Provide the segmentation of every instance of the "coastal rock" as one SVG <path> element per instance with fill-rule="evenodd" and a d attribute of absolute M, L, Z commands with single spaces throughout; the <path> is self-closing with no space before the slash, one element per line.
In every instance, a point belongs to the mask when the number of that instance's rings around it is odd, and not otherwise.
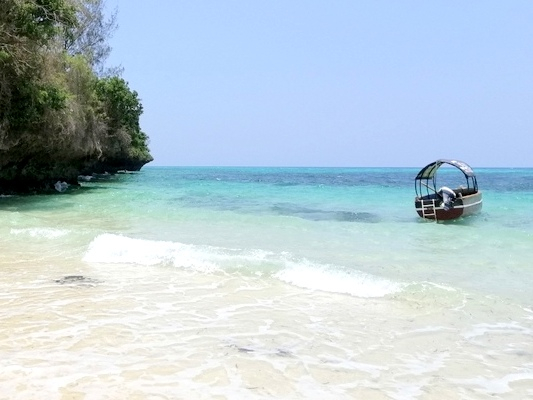
<path fill-rule="evenodd" d="M 66 191 L 69 185 L 65 182 L 57 181 L 54 185 L 55 190 L 59 192 L 63 192 Z"/>
<path fill-rule="evenodd" d="M 144 159 L 121 158 L 107 159 L 84 159 L 51 160 L 45 156 L 34 156 L 26 158 L 12 157 L 4 152 L 0 165 L 0 194 L 6 195 L 13 194 L 26 194 L 63 192 L 68 187 L 79 187 L 78 177 L 105 173 L 114 174 L 122 170 L 131 171 L 138 171 L 146 164 L 153 160 L 152 156 Z"/>

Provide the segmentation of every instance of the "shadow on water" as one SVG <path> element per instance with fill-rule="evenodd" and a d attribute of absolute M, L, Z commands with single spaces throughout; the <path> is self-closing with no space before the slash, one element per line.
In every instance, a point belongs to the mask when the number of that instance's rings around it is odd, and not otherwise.
<path fill-rule="evenodd" d="M 70 194 L 65 193 L 61 193 L 54 194 L 19 195 L 0 197 L 0 211 L 11 211 L 15 212 L 24 211 L 54 209 L 65 209 L 73 207 L 73 204 L 69 202 L 64 202 L 64 196 L 70 196 Z"/>
<path fill-rule="evenodd" d="M 0 210 L 9 211 L 23 211 L 53 209 L 65 209 L 73 207 L 74 204 L 64 200 L 96 191 L 116 190 L 121 187 L 116 184 L 120 184 L 121 174 L 115 175 L 100 175 L 92 177 L 90 180 L 81 180 L 79 186 L 71 185 L 65 192 L 58 192 L 54 190 L 47 191 L 35 194 L 0 195 Z"/>
<path fill-rule="evenodd" d="M 277 204 L 272 207 L 272 211 L 279 215 L 292 216 L 313 221 L 330 221 L 353 222 L 376 223 L 380 222 L 381 218 L 377 215 L 372 213 L 366 212 L 340 211 L 313 209 L 298 206 L 291 204 Z"/>
<path fill-rule="evenodd" d="M 0 196 L 0 210 L 7 211 L 27 211 L 31 210 L 62 209 L 66 209 L 75 206 L 75 203 L 67 201 L 69 199 L 73 199 L 78 196 L 87 194 L 97 190 L 99 191 L 116 189 L 116 187 L 96 185 L 88 186 L 75 187 L 61 193 L 57 192 L 51 192 L 36 194 L 30 194 L 3 196 Z"/>

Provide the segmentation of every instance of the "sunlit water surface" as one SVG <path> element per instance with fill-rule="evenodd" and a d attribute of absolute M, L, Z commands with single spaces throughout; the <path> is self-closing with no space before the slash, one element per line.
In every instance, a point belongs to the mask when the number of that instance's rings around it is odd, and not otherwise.
<path fill-rule="evenodd" d="M 484 195 L 484 209 L 479 215 L 444 224 L 420 220 L 414 209 L 414 169 L 150 168 L 138 172 L 95 179 L 79 189 L 56 195 L 0 198 L 0 399 L 264 399 L 269 398 L 312 399 L 519 399 L 533 397 L 533 250 L 533 169 L 478 169 L 478 180 Z"/>

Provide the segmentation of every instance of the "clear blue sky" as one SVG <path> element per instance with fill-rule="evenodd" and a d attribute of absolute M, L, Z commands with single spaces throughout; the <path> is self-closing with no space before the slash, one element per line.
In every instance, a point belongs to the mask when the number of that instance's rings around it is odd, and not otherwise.
<path fill-rule="evenodd" d="M 123 77 L 140 96 L 144 109 L 140 124 L 151 140 L 150 147 L 155 160 L 151 165 L 323 166 L 423 166 L 437 158 L 455 158 L 464 160 L 473 166 L 533 167 L 533 1 L 529 0 L 404 0 L 189 0 L 106 0 L 109 8 L 118 7 L 118 29 L 111 40 L 113 51 L 108 64 L 124 66 Z"/>

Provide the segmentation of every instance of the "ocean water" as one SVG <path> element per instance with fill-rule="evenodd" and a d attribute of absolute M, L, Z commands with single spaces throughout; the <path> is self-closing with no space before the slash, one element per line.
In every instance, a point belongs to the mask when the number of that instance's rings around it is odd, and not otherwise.
<path fill-rule="evenodd" d="M 421 220 L 414 210 L 414 177 L 419 169 L 401 168 L 219 168 L 145 167 L 141 172 L 103 177 L 82 184 L 81 188 L 57 195 L 0 197 L 0 399 L 514 399 L 533 398 L 533 169 L 477 169 L 478 182 L 485 198 L 481 214 L 443 224 Z"/>

